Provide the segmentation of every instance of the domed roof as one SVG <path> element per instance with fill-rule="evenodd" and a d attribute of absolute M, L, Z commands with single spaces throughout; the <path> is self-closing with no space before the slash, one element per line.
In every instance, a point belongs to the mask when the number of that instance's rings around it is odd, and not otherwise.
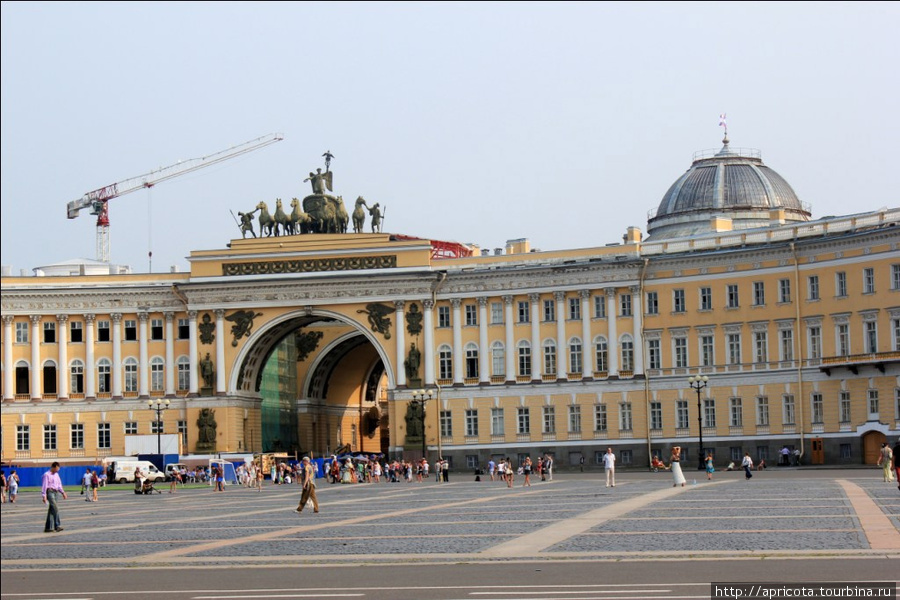
<path fill-rule="evenodd" d="M 731 150 L 726 136 L 719 152 L 697 152 L 690 168 L 667 191 L 654 215 L 648 221 L 648 234 L 654 239 L 683 237 L 719 230 L 713 225 L 716 219 L 730 219 L 732 229 L 745 229 L 768 226 L 791 221 L 809 221 L 810 213 L 784 178 L 763 163 L 758 150 Z"/>

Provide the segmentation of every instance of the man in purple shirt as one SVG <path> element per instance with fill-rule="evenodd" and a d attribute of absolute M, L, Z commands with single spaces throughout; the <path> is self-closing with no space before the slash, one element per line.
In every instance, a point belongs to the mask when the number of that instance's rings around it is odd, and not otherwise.
<path fill-rule="evenodd" d="M 45 533 L 62 531 L 63 529 L 60 524 L 58 502 L 60 494 L 63 499 L 68 499 L 58 474 L 60 466 L 59 462 L 53 462 L 49 470 L 42 475 L 42 500 L 45 504 L 49 503 L 49 507 L 44 531 Z"/>

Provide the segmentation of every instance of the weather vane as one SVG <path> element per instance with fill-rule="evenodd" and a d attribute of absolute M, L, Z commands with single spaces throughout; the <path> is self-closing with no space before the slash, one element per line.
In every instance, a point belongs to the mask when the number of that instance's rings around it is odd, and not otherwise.
<path fill-rule="evenodd" d="M 727 130 L 726 113 L 723 113 L 719 115 L 719 126 L 723 127 L 725 131 L 725 135 L 727 138 Z"/>

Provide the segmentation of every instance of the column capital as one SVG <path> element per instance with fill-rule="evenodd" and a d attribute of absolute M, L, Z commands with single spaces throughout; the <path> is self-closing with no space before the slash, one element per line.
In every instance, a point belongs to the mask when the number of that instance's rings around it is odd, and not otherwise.
<path fill-rule="evenodd" d="M 530 302 L 535 304 L 539 302 L 540 296 L 540 294 L 536 293 L 532 293 L 528 295 Z"/>
<path fill-rule="evenodd" d="M 96 319 L 96 315 L 92 313 L 88 313 L 84 315 L 84 317 L 85 321 L 89 324 L 93 323 Z"/>
<path fill-rule="evenodd" d="M 223 309 L 215 309 L 214 312 L 216 319 L 224 319 L 225 313 L 226 311 Z"/>
<path fill-rule="evenodd" d="M 145 311 L 139 311 L 137 314 L 138 318 L 141 323 L 145 323 L 148 321 L 149 317 L 149 313 Z"/>
<path fill-rule="evenodd" d="M 191 310 L 187 312 L 189 319 L 193 321 L 196 321 L 198 313 L 199 312 L 195 310 Z"/>
<path fill-rule="evenodd" d="M 423 300 L 423 307 L 427 310 L 432 310 L 434 307 L 435 302 L 431 299 L 425 299 L 427 300 Z"/>
<path fill-rule="evenodd" d="M 167 311 L 162 314 L 164 314 L 164 318 L 167 323 L 172 322 L 174 321 L 175 317 L 175 313 L 171 311 Z"/>
<path fill-rule="evenodd" d="M 120 313 L 111 313 L 110 316 L 111 320 L 115 323 L 117 323 L 121 322 L 122 318 L 122 314 Z"/>
<path fill-rule="evenodd" d="M 606 296 L 615 296 L 616 294 L 616 289 L 611 287 L 605 288 L 605 290 Z"/>
<path fill-rule="evenodd" d="M 580 290 L 579 292 L 579 296 L 583 299 L 589 299 L 591 295 L 591 290 Z"/>
<path fill-rule="evenodd" d="M 634 286 L 630 286 L 629 289 L 632 293 L 636 294 L 640 292 L 641 287 L 636 285 Z"/>
<path fill-rule="evenodd" d="M 505 305 L 510 305 L 513 303 L 514 297 L 511 295 L 504 295 L 503 294 L 502 299 Z"/>
<path fill-rule="evenodd" d="M 42 319 L 42 315 L 30 315 L 30 319 L 32 324 L 34 325 L 38 325 L 41 321 Z"/>
<path fill-rule="evenodd" d="M 452 308 L 456 309 L 460 308 L 461 304 L 462 304 L 462 300 L 458 298 L 454 298 L 450 300 Z"/>
<path fill-rule="evenodd" d="M 2 315 L 2 317 L 4 325 L 11 325 L 14 321 L 14 316 L 10 315 Z"/>
<path fill-rule="evenodd" d="M 488 298 L 483 296 L 477 298 L 477 301 L 480 307 L 486 307 L 488 303 Z"/>
<path fill-rule="evenodd" d="M 401 300 L 397 300 L 393 302 L 396 311 L 403 311 L 403 310 L 405 306 L 405 301 Z"/>
<path fill-rule="evenodd" d="M 63 324 L 67 322 L 69 318 L 69 315 L 65 314 L 59 314 L 61 315 L 56 315 L 56 317 L 57 321 L 61 324 Z"/>
<path fill-rule="evenodd" d="M 565 300 L 566 296 L 566 292 L 561 291 L 557 291 L 555 292 L 554 293 L 554 298 L 559 302 L 561 302 Z"/>

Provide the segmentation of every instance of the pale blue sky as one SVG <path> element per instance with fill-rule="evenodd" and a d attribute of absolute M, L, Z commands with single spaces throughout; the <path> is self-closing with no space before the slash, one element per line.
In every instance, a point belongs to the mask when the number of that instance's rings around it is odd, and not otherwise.
<path fill-rule="evenodd" d="M 190 250 L 221 248 L 239 233 L 230 213 L 311 193 L 303 180 L 332 151 L 335 190 L 349 206 L 359 194 L 386 207 L 384 231 L 500 247 L 509 239 L 525 237 L 544 251 L 616 243 L 630 224 L 646 230 L 647 214 L 688 167 L 694 151 L 721 146 L 718 114 L 727 112 L 731 146 L 759 148 L 765 163 L 784 176 L 817 217 L 897 206 L 896 181 L 900 3 L 409 3 L 116 3 L 2 2 L 2 144 L 2 263 L 18 271 L 78 257 L 95 258 L 95 219 L 86 212 L 70 222 L 65 204 L 96 188 L 274 132 L 285 134 L 282 143 L 111 201 L 111 260 L 146 272 L 148 248 L 153 248 L 153 270 L 186 269 Z"/>

